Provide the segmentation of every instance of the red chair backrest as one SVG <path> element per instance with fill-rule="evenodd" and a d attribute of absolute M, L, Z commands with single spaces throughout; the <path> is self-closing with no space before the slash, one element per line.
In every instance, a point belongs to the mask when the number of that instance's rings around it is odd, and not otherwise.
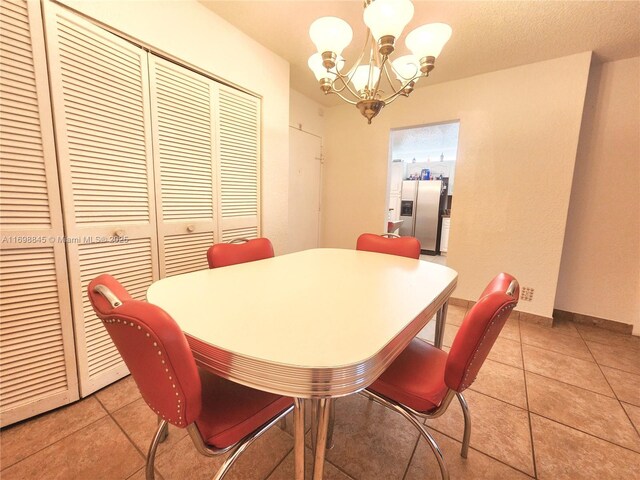
<path fill-rule="evenodd" d="M 395 237 L 389 238 L 374 234 L 368 233 L 364 233 L 357 238 L 356 250 L 367 251 L 402 256 L 416 259 L 420 258 L 421 246 L 418 240 L 414 237 Z"/>
<path fill-rule="evenodd" d="M 256 238 L 243 243 L 220 243 L 212 245 L 207 252 L 207 256 L 209 268 L 216 268 L 270 258 L 274 257 L 274 252 L 273 247 L 269 239 L 265 238 Z"/>
<path fill-rule="evenodd" d="M 445 369 L 445 384 L 454 391 L 461 392 L 470 386 L 473 382 L 512 310 L 517 304 L 519 296 L 519 288 L 516 279 L 508 274 L 502 273 L 495 277 L 485 290 L 478 301 L 469 311 L 465 317 L 452 344 Z M 515 282 L 513 292 L 506 293 L 512 281 Z"/>
<path fill-rule="evenodd" d="M 94 310 L 103 323 L 128 368 L 144 399 L 154 412 L 174 425 L 183 428 L 190 424 L 199 417 L 202 405 L 201 400 L 201 380 L 191 350 L 183 333 L 175 322 L 164 310 L 150 303 L 134 300 L 117 280 L 109 275 L 101 275 L 89 283 L 88 290 L 89 297 Z M 100 293 L 94 289 L 99 285 L 107 287 L 123 304 L 115 307 Z"/>

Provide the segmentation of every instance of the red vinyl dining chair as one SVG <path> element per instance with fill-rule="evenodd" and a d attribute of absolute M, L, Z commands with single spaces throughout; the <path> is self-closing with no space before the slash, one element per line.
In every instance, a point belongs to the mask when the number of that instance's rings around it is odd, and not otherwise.
<path fill-rule="evenodd" d="M 416 337 L 378 379 L 363 392 L 368 397 L 404 416 L 419 430 L 436 457 L 444 480 L 450 479 L 442 454 L 435 440 L 427 430 L 420 418 L 430 419 L 439 417 L 446 411 L 453 397 L 457 397 L 462 407 L 464 418 L 464 432 L 461 453 L 462 458 L 467 458 L 471 431 L 471 420 L 468 406 L 462 392 L 472 384 L 495 341 L 519 298 L 519 286 L 515 278 L 503 272 L 494 278 L 485 289 L 477 302 L 465 316 L 448 354 Z"/>
<path fill-rule="evenodd" d="M 216 268 L 270 258 L 274 257 L 274 252 L 272 244 L 269 239 L 265 238 L 248 239 L 242 238 L 238 238 L 226 243 L 220 243 L 212 245 L 207 252 L 207 256 L 209 268 Z"/>
<path fill-rule="evenodd" d="M 89 283 L 88 292 L 91 303 L 117 348 L 147 404 L 159 418 L 159 425 L 150 445 L 146 462 L 146 480 L 154 480 L 154 460 L 158 445 L 167 434 L 168 423 L 180 428 L 186 428 L 198 452 L 208 457 L 231 452 L 216 474 L 214 480 L 222 479 L 239 456 L 251 443 L 293 409 L 293 399 L 260 391 L 234 383 L 197 367 L 186 337 L 168 313 L 153 304 L 132 299 L 123 286 L 111 275 L 101 275 Z"/>
<path fill-rule="evenodd" d="M 389 234 L 378 235 L 370 233 L 364 233 L 358 237 L 356 245 L 356 250 L 396 255 L 410 258 L 419 259 L 421 251 L 421 246 L 419 241 L 414 237 L 401 237 L 397 235 L 388 233 Z"/>

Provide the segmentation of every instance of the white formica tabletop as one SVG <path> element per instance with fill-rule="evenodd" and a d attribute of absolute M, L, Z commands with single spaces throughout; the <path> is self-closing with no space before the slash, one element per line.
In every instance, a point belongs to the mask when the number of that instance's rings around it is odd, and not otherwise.
<path fill-rule="evenodd" d="M 162 279 L 152 284 L 147 293 L 147 299 L 167 311 L 185 333 L 198 363 L 231 380 L 275 393 L 302 398 L 314 398 L 347 395 L 362 389 L 374 381 L 399 353 L 447 301 L 456 284 L 457 274 L 454 270 L 437 264 L 390 255 L 343 249 L 313 249 L 268 259 L 221 268 L 204 270 Z"/>

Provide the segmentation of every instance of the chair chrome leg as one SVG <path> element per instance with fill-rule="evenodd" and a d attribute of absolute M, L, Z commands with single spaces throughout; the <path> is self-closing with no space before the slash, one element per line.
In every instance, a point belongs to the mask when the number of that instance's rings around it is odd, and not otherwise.
<path fill-rule="evenodd" d="M 465 398 L 461 393 L 456 393 L 456 397 L 457 397 L 461 405 L 464 417 L 464 432 L 461 452 L 461 456 L 467 459 L 470 440 L 471 428 L 471 420 L 469 408 Z"/>
<path fill-rule="evenodd" d="M 165 422 L 165 427 L 160 437 L 159 442 L 161 443 L 165 441 L 168 435 L 168 424 L 169 423 Z M 162 420 L 161 416 L 158 415 L 158 425 L 160 425 L 161 424 L 163 420 Z"/>
<path fill-rule="evenodd" d="M 257 431 L 253 434 L 243 439 L 232 449 L 230 454 L 217 472 L 213 478 L 213 480 L 222 480 L 225 475 L 226 475 L 233 464 L 239 457 L 250 445 L 288 413 L 293 410 L 293 405 L 281 414 L 281 415 L 265 424 Z"/>
<path fill-rule="evenodd" d="M 294 476 L 295 480 L 304 480 L 305 476 L 305 424 L 305 403 L 304 399 L 298 398 L 294 398 L 294 469 L 295 471 Z"/>
<path fill-rule="evenodd" d="M 444 457 L 437 443 L 430 433 L 426 429 L 426 427 L 417 420 L 414 416 L 399 405 L 391 402 L 384 398 L 365 390 L 363 393 L 384 406 L 399 413 L 412 423 L 418 430 L 423 437 L 427 442 L 437 460 L 440 469 L 442 480 L 449 480 L 449 473 L 444 460 Z"/>
<path fill-rule="evenodd" d="M 155 480 L 154 463 L 156 452 L 158 445 L 162 440 L 163 436 L 166 438 L 166 432 L 168 428 L 168 423 L 164 420 L 160 420 L 158 428 L 149 448 L 147 456 L 145 472 L 145 476 L 146 480 Z"/>

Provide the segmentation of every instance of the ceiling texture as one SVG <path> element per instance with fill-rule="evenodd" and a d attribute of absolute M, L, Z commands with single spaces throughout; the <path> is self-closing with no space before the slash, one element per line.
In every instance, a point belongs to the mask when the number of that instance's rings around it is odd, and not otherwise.
<path fill-rule="evenodd" d="M 453 35 L 443 50 L 430 77 L 417 83 L 416 88 L 592 50 L 596 61 L 603 62 L 622 59 L 640 55 L 640 0 L 624 1 L 465 1 L 452 1 L 414 1 L 415 13 L 396 46 L 394 57 L 409 53 L 404 43 L 405 35 L 414 28 L 426 23 L 443 22 L 452 26 Z M 366 27 L 362 19 L 363 0 L 327 1 L 305 0 L 277 1 L 234 1 L 198 0 L 204 5 L 255 40 L 290 63 L 290 87 L 326 106 L 338 105 L 342 102 L 335 96 L 325 96 L 321 91 L 315 78 L 307 66 L 307 60 L 316 50 L 308 35 L 309 26 L 317 18 L 324 16 L 336 16 L 348 21 L 354 32 L 353 42 L 343 53 L 349 68 L 359 55 L 365 41 Z"/>

